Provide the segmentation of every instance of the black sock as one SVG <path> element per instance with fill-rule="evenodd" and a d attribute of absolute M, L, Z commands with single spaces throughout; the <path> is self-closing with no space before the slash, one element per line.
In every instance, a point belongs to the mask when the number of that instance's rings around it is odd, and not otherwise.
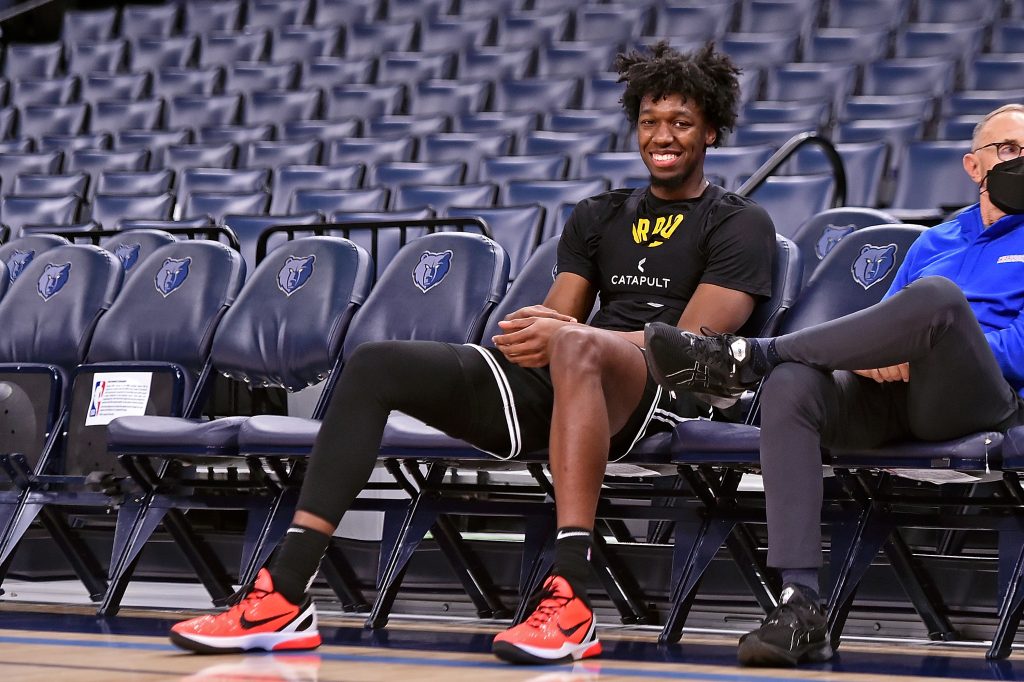
<path fill-rule="evenodd" d="M 591 576 L 590 555 L 592 544 L 592 531 L 586 528 L 572 527 L 563 527 L 558 529 L 555 544 L 555 557 L 553 573 L 567 579 L 576 595 L 589 605 L 589 601 L 587 593 L 587 584 Z"/>
<path fill-rule="evenodd" d="M 752 349 L 752 364 L 755 370 L 761 374 L 766 375 L 776 366 L 782 362 L 777 351 L 775 338 L 752 338 L 748 339 Z"/>
<path fill-rule="evenodd" d="M 783 584 L 794 584 L 811 589 L 816 595 L 820 592 L 819 581 L 819 570 L 816 568 L 785 568 L 780 570 L 782 580 Z"/>
<path fill-rule="evenodd" d="M 293 525 L 289 529 L 269 569 L 275 587 L 286 599 L 294 604 L 301 604 L 304 600 L 309 587 L 331 540 L 331 536 L 315 530 Z"/>

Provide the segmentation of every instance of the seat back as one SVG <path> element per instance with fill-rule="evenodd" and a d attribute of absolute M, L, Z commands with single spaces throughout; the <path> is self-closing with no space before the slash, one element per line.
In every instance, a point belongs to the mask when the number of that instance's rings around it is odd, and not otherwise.
<path fill-rule="evenodd" d="M 255 386 L 275 385 L 291 390 L 300 390 L 325 378 L 336 360 L 353 313 L 368 297 L 373 277 L 369 254 L 349 240 L 333 237 L 309 237 L 287 242 L 269 254 L 255 271 L 229 312 L 225 316 L 215 335 L 211 356 L 216 371 Z"/>
<path fill-rule="evenodd" d="M 100 315 L 111 306 L 121 286 L 122 276 L 120 264 L 112 254 L 98 247 L 82 245 L 67 245 L 41 252 L 27 264 L 0 301 L 0 319 L 16 320 L 0 338 L 0 363 L 47 363 L 69 370 L 81 362 L 85 356 L 95 326 Z"/>
<path fill-rule="evenodd" d="M 197 374 L 205 362 L 217 323 L 226 308 L 234 301 L 245 277 L 245 266 L 240 254 L 222 244 L 203 240 L 174 242 L 159 248 L 137 266 L 138 270 L 125 285 L 116 302 L 98 324 L 88 355 L 89 362 L 143 361 L 176 363 Z"/>
<path fill-rule="evenodd" d="M 830 207 L 834 191 L 834 181 L 831 175 L 809 175 L 807 176 L 772 176 L 750 194 L 751 198 L 764 208 L 772 218 L 777 233 L 790 237 L 794 235 L 797 228 L 811 216 Z"/>
<path fill-rule="evenodd" d="M 140 219 L 145 220 L 170 220 L 175 201 L 174 195 L 167 193 L 158 195 L 105 195 L 99 194 L 94 197 L 91 219 L 106 229 L 119 229 L 122 220 Z"/>
<path fill-rule="evenodd" d="M 538 205 L 507 207 L 486 207 L 477 205 L 473 206 L 449 207 L 446 212 L 447 217 L 479 217 L 490 227 L 493 238 L 505 249 L 510 259 L 510 278 L 518 278 L 519 274 L 539 241 L 544 220 L 544 208 Z"/>
<path fill-rule="evenodd" d="M 9 195 L 0 200 L 0 221 L 10 228 L 12 237 L 16 238 L 20 236 L 24 227 L 31 225 L 71 225 L 76 221 L 82 199 L 76 195 L 44 197 L 25 197 L 14 195 Z"/>
<path fill-rule="evenodd" d="M 0 246 L 0 260 L 5 266 L 5 270 L 9 283 L 14 283 L 36 257 L 46 251 L 61 246 L 65 246 L 70 243 L 67 239 L 55 235 L 39 234 L 37 235 L 26 235 L 20 238 L 12 240 Z"/>
<path fill-rule="evenodd" d="M 361 186 L 366 167 L 358 162 L 334 166 L 290 165 L 278 169 L 273 178 L 273 187 L 270 214 L 283 214 L 288 211 L 295 191 L 301 189 L 356 189 Z"/>
<path fill-rule="evenodd" d="M 804 259 L 803 280 L 805 285 L 820 263 L 841 240 L 857 230 L 866 227 L 887 224 L 896 224 L 902 222 L 893 216 L 877 209 L 848 207 L 831 209 L 815 214 L 798 228 L 793 238 Z"/>
<path fill-rule="evenodd" d="M 493 347 L 492 337 L 504 333 L 497 323 L 511 313 L 524 307 L 543 303 L 553 283 L 556 274 L 558 237 L 552 237 L 536 248 L 525 264 L 501 301 L 491 313 L 481 336 L 481 344 Z"/>
<path fill-rule="evenodd" d="M 568 166 L 568 157 L 560 154 L 548 154 L 544 155 L 522 155 L 487 157 L 482 160 L 478 174 L 479 182 L 492 182 L 500 184 L 514 180 L 564 180 Z M 595 173 L 586 177 L 596 177 L 603 174 Z"/>
<path fill-rule="evenodd" d="M 546 211 L 546 220 L 543 234 L 544 238 L 560 234 L 563 224 L 558 222 L 559 213 L 558 209 L 561 204 L 568 203 L 574 204 L 588 197 L 603 193 L 608 190 L 608 182 L 603 177 L 573 181 L 511 181 L 504 188 L 504 195 L 502 203 L 506 205 L 518 205 L 536 203 L 542 205 Z"/>
<path fill-rule="evenodd" d="M 877 303 L 887 291 L 909 248 L 925 228 L 919 226 L 899 224 L 869 227 L 855 231 L 838 243 L 819 265 L 796 301 L 783 320 L 779 333 L 789 333 L 852 313 Z"/>
<path fill-rule="evenodd" d="M 964 171 L 962 158 L 971 148 L 965 141 L 950 141 L 946 142 L 928 141 L 924 142 L 911 142 L 907 147 L 906 154 L 898 171 L 895 192 L 892 202 L 893 208 L 917 209 L 958 208 L 978 201 L 978 187 Z"/>
<path fill-rule="evenodd" d="M 176 241 L 173 235 L 158 229 L 134 229 L 123 231 L 103 242 L 102 247 L 114 254 L 120 262 L 124 272 L 124 282 L 128 282 L 140 270 L 137 266 L 159 248 Z"/>
<path fill-rule="evenodd" d="M 256 258 L 256 248 L 260 235 L 267 229 L 274 226 L 295 225 L 311 225 L 323 222 L 323 215 L 317 211 L 303 214 L 279 215 L 260 215 L 228 214 L 224 216 L 224 225 L 234 232 L 239 241 L 241 253 L 245 261 L 249 272 L 254 271 L 257 265 Z"/>
<path fill-rule="evenodd" d="M 740 332 L 746 336 L 763 337 L 774 335 L 786 311 L 790 309 L 797 298 L 802 285 L 802 272 L 804 259 L 796 244 L 784 236 L 776 235 L 776 251 L 773 263 L 771 296 L 758 302 Z"/>
<path fill-rule="evenodd" d="M 439 213 L 445 212 L 449 206 L 459 203 L 476 206 L 493 206 L 497 193 L 497 186 L 490 183 L 456 185 L 420 184 L 400 185 L 392 196 L 391 207 L 394 211 L 429 206 Z"/>
<path fill-rule="evenodd" d="M 395 339 L 427 339 L 457 343 L 474 342 L 479 339 L 488 315 L 504 294 L 507 285 L 509 262 L 504 250 L 494 241 L 478 234 L 442 232 L 415 239 L 402 248 L 381 275 L 363 307 L 356 315 L 344 343 L 343 355 L 347 357 L 362 342 Z"/>

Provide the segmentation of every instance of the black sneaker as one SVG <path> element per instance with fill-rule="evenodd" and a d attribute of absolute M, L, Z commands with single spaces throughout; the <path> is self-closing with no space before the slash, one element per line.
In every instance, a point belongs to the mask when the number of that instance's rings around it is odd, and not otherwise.
<path fill-rule="evenodd" d="M 656 322 L 645 325 L 645 357 L 650 373 L 657 383 L 669 390 L 685 389 L 714 406 L 724 408 L 732 406 L 743 392 L 755 388 L 764 375 L 756 366 L 752 344 L 744 337 L 728 334 L 719 334 L 703 329 L 705 336 L 689 333 L 671 325 Z"/>
<path fill-rule="evenodd" d="M 808 587 L 787 583 L 782 590 L 782 602 L 764 621 L 760 628 L 743 636 L 739 641 L 738 662 L 745 666 L 794 666 L 803 662 L 823 662 L 832 658 L 833 652 L 829 642 L 826 618 L 817 594 Z"/>

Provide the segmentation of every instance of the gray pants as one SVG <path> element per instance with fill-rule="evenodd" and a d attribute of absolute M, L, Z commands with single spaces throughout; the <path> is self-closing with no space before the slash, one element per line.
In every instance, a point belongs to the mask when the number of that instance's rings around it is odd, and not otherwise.
<path fill-rule="evenodd" d="M 945 277 L 924 277 L 896 295 L 865 310 L 778 338 L 775 346 L 782 361 L 766 379 L 762 396 L 760 457 L 766 498 L 770 566 L 778 568 L 813 568 L 822 564 L 820 518 L 823 493 L 821 447 L 872 447 L 900 439 L 945 440 L 988 429 L 1001 430 L 1024 422 L 1024 402 L 1004 378 L 983 332 L 961 290 Z M 871 369 L 895 365 L 910 362 L 910 381 L 880 384 L 844 370 Z"/>

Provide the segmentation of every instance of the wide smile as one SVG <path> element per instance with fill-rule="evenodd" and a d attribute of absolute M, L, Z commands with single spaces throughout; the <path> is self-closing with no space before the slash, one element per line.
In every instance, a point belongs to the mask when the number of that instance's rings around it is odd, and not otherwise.
<path fill-rule="evenodd" d="M 669 168 L 675 165 L 681 156 L 681 153 L 673 151 L 661 151 L 651 153 L 650 156 L 652 163 L 655 167 L 662 168 Z"/>

